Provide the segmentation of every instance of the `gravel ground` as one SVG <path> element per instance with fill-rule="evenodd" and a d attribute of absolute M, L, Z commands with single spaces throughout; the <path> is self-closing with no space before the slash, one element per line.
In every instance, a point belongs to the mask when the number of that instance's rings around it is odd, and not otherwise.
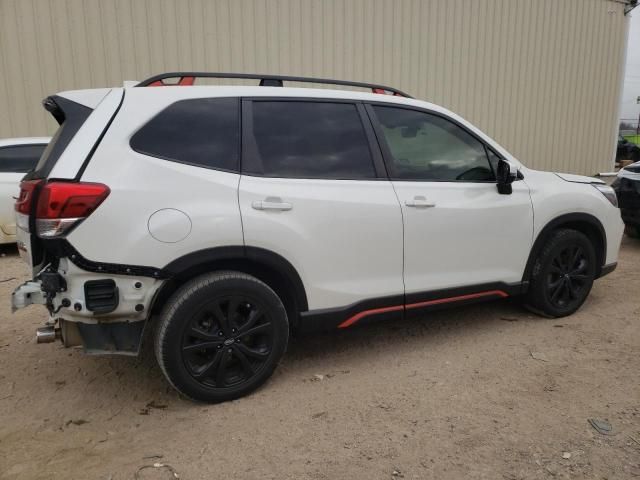
<path fill-rule="evenodd" d="M 152 464 L 171 465 L 182 479 L 217 478 L 232 479 L 425 479 L 485 478 L 490 479 L 622 479 L 640 477 L 640 297 L 640 242 L 624 238 L 618 271 L 598 281 L 584 307 L 572 317 L 556 320 L 540 319 L 521 309 L 515 301 L 503 301 L 435 313 L 421 320 L 381 324 L 327 335 L 294 339 L 282 365 L 268 384 L 250 397 L 219 405 L 196 404 L 182 399 L 168 387 L 148 351 L 140 359 L 84 356 L 80 351 L 55 344 L 35 345 L 34 332 L 44 319 L 43 308 L 32 307 L 10 315 L 9 293 L 25 278 L 26 270 L 12 249 L 5 247 L 0 263 L 0 474 L 1 479 L 90 479 L 173 478 L 169 469 Z M 611 422 L 614 435 L 599 435 L 587 422 L 590 417 Z"/>

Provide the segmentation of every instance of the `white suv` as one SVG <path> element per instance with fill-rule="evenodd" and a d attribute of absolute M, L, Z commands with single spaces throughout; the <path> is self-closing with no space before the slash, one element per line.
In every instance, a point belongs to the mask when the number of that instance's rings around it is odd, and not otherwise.
<path fill-rule="evenodd" d="M 271 374 L 286 350 L 290 332 L 347 328 L 373 321 L 421 315 L 431 308 L 516 296 L 542 315 L 556 317 L 573 314 L 585 300 L 595 279 L 615 269 L 623 227 L 614 192 L 600 180 L 575 175 L 548 173 L 525 168 L 503 148 L 468 122 L 443 108 L 411 98 L 391 87 L 331 80 L 273 76 L 202 73 L 172 73 L 151 78 L 134 87 L 63 92 L 43 102 L 62 126 L 35 170 L 24 178 L 16 205 L 21 252 L 33 268 L 33 278 L 13 293 L 13 309 L 36 303 L 47 305 L 48 325 L 37 332 L 40 342 L 60 337 L 66 346 L 82 345 L 88 353 L 138 354 L 145 327 L 153 328 L 157 359 L 170 384 L 190 398 L 215 402 L 240 397 L 260 386 Z M 191 86 L 195 77 L 261 78 L 260 86 Z M 374 92 L 282 87 L 282 80 L 366 87 Z M 180 76 L 178 83 L 154 88 Z"/>

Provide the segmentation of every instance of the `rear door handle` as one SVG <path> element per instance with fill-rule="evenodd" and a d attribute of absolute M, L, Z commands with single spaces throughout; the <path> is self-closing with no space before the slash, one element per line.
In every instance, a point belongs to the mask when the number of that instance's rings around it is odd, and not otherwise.
<path fill-rule="evenodd" d="M 268 197 L 262 201 L 256 201 L 252 202 L 252 208 L 259 210 L 285 211 L 288 211 L 292 209 L 292 204 L 287 202 L 283 202 L 280 198 L 274 197 Z"/>
<path fill-rule="evenodd" d="M 409 200 L 405 201 L 405 205 L 408 207 L 423 208 L 432 208 L 436 206 L 436 205 L 437 204 L 428 202 L 426 198 L 423 196 L 416 196 L 412 199 L 414 200 Z"/>

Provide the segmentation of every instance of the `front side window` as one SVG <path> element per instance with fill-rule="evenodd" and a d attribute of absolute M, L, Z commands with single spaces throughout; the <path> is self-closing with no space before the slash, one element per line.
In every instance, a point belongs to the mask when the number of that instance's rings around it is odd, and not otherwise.
<path fill-rule="evenodd" d="M 483 144 L 460 126 L 440 116 L 413 110 L 391 107 L 373 106 L 391 154 L 390 174 L 392 178 L 399 179 L 433 181 L 494 181 L 495 177 Z"/>
<path fill-rule="evenodd" d="M 254 101 L 252 105 L 253 138 L 255 142 L 256 161 L 247 162 L 246 173 L 275 177 L 341 179 L 368 179 L 376 176 L 367 138 L 356 105 L 347 103 L 309 102 L 299 101 Z"/>
<path fill-rule="evenodd" d="M 31 145 L 21 145 L 4 147 L 0 147 L 0 172 L 25 173 L 33 169 L 36 165 L 46 147 L 46 144 L 35 144 Z"/>
<path fill-rule="evenodd" d="M 130 146 L 137 152 L 169 160 L 208 168 L 232 171 L 239 171 L 240 143 L 239 98 L 203 98 L 178 101 L 169 106 L 154 117 L 131 137 Z"/>

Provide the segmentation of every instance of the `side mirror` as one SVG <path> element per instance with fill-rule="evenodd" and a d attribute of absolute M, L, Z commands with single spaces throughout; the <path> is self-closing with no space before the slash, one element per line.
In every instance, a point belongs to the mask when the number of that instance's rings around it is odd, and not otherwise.
<path fill-rule="evenodd" d="M 512 183 L 516 180 L 518 176 L 517 167 L 506 160 L 501 159 L 498 163 L 497 172 L 497 186 L 499 194 L 512 194 Z"/>

